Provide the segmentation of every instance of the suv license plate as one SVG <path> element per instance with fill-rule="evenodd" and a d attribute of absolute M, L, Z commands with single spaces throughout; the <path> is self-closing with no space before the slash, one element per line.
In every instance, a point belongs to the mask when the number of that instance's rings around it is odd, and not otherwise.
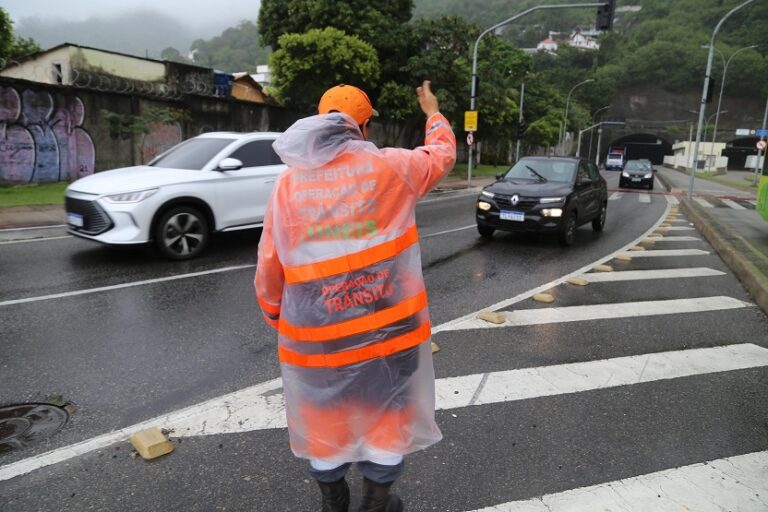
<path fill-rule="evenodd" d="M 73 213 L 67 213 L 67 222 L 71 225 L 75 226 L 76 227 L 83 227 L 84 224 L 82 215 Z"/>
<path fill-rule="evenodd" d="M 632 182 L 640 182 L 641 180 L 641 178 L 632 178 Z"/>
<path fill-rule="evenodd" d="M 519 222 L 524 222 L 525 218 L 525 214 L 523 212 L 507 211 L 500 211 L 500 220 L 507 220 Z"/>

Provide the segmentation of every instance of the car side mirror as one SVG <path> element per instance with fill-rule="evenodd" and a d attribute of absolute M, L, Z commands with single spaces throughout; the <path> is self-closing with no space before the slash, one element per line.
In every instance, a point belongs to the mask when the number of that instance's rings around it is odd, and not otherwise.
<path fill-rule="evenodd" d="M 219 170 L 225 171 L 234 170 L 238 170 L 243 167 L 243 163 L 241 160 L 233 158 L 224 158 L 218 165 Z"/>
<path fill-rule="evenodd" d="M 495 175 L 496 180 L 498 181 L 503 179 L 505 174 L 506 173 L 499 173 Z"/>

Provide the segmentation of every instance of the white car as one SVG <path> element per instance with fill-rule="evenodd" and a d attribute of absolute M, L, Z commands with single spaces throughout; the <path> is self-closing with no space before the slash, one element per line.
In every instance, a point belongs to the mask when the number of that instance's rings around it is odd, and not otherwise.
<path fill-rule="evenodd" d="M 73 182 L 66 190 L 65 196 L 68 230 L 72 235 L 111 245 L 140 244 L 154 241 L 161 253 L 170 258 L 180 260 L 194 258 L 205 248 L 212 232 L 229 231 L 262 226 L 267 201 L 278 174 L 286 168 L 272 148 L 272 143 L 281 134 L 270 132 L 237 133 L 214 132 L 195 137 L 173 147 L 145 165 L 100 172 Z"/>

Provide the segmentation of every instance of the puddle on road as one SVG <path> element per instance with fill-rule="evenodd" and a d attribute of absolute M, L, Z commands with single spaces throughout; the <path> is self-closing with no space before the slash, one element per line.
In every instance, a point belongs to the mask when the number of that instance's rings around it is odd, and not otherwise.
<path fill-rule="evenodd" d="M 0 407 L 0 454 L 22 449 L 39 440 L 49 437 L 61 429 L 67 422 L 69 418 L 68 412 L 64 409 L 55 405 L 39 403 L 31 403 Z"/>

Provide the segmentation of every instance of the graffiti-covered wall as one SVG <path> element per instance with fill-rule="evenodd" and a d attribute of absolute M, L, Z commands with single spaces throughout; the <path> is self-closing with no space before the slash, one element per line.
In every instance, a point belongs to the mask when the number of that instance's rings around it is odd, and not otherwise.
<path fill-rule="evenodd" d="M 15 184 L 69 181 L 100 171 L 143 164 L 183 140 L 209 131 L 285 131 L 297 118 L 309 115 L 277 107 L 226 98 L 191 94 L 171 99 L 70 86 L 44 84 L 0 76 L 0 184 Z M 412 147 L 423 142 L 423 126 L 404 130 L 399 126 L 378 120 L 372 125 L 371 140 L 377 144 Z M 180 120 L 151 122 L 148 126 L 148 133 L 122 129 L 119 120 L 146 117 L 149 112 L 166 109 L 181 113 Z"/>
<path fill-rule="evenodd" d="M 0 85 L 0 181 L 15 183 L 70 181 L 95 172 L 95 148 L 92 138 L 83 126 L 86 114 L 84 105 L 79 97 L 41 90 L 26 89 Z"/>

